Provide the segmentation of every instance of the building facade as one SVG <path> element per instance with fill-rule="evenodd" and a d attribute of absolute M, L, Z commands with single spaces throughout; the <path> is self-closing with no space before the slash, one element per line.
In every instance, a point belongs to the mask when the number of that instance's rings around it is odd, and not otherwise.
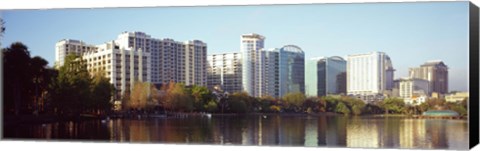
<path fill-rule="evenodd" d="M 303 51 L 300 47 L 293 45 L 286 45 L 279 49 L 279 56 L 278 65 L 279 71 L 278 75 L 279 91 L 278 97 L 281 97 L 288 93 L 292 93 L 297 92 L 305 93 L 305 56 Z M 267 75 L 270 76 L 272 75 Z"/>
<path fill-rule="evenodd" d="M 241 35 L 241 44 L 240 49 L 242 56 L 242 86 L 245 92 L 252 96 L 256 96 L 257 97 L 261 95 L 260 90 L 256 89 L 262 84 L 260 82 L 262 77 L 261 68 L 258 63 L 262 60 L 262 56 L 261 51 L 264 47 L 265 37 L 261 35 L 253 33 Z"/>
<path fill-rule="evenodd" d="M 80 56 L 84 53 L 88 51 L 96 50 L 97 49 L 96 46 L 88 44 L 85 43 L 85 42 L 78 40 L 68 39 L 64 39 L 57 42 L 55 48 L 55 66 L 59 67 L 62 66 L 63 66 L 66 56 L 70 54 L 74 54 Z"/>
<path fill-rule="evenodd" d="M 417 105 L 422 103 L 425 102 L 428 97 L 428 95 L 430 92 L 430 85 L 428 81 L 427 80 L 411 78 L 403 78 L 405 79 L 400 79 L 398 80 L 399 88 L 399 96 L 404 99 L 405 104 Z"/>
<path fill-rule="evenodd" d="M 325 96 L 329 94 L 346 94 L 346 62 L 343 58 L 336 56 L 331 57 L 322 57 L 310 59 L 307 64 L 306 71 L 306 77 L 305 86 L 307 90 L 306 93 L 307 96 Z"/>
<path fill-rule="evenodd" d="M 430 83 L 431 88 L 431 92 L 440 93 L 440 94 L 444 94 L 448 93 L 448 67 L 440 60 L 434 60 L 432 61 L 428 61 L 419 67 L 415 68 L 410 68 L 409 71 L 410 77 L 415 78 L 423 79 L 429 81 Z"/>
<path fill-rule="evenodd" d="M 386 54 L 382 52 L 370 52 L 372 53 L 353 55 L 349 55 L 347 58 L 347 94 L 350 95 L 358 96 L 365 101 L 370 101 L 381 100 L 384 92 L 389 89 L 393 88 L 393 73 L 394 71 L 390 57 Z"/>
<path fill-rule="evenodd" d="M 239 53 L 224 53 L 222 54 L 216 54 L 207 56 L 208 63 L 207 70 L 207 87 L 210 89 L 214 89 L 215 86 L 220 86 L 223 91 L 230 93 L 239 92 L 243 91 L 242 86 L 242 68 L 241 59 L 242 55 Z"/>
<path fill-rule="evenodd" d="M 445 96 L 445 100 L 448 102 L 452 102 L 456 103 L 461 102 L 465 99 L 468 99 L 469 97 L 469 92 L 455 92 L 457 93 L 452 93 Z"/>
<path fill-rule="evenodd" d="M 87 44 L 78 40 L 62 40 L 56 43 L 56 61 L 58 65 L 62 65 L 67 54 L 74 53 L 83 57 L 82 58 L 87 59 L 89 71 L 95 72 L 98 68 L 105 71 L 105 76 L 109 78 L 112 84 L 123 93 L 128 90 L 132 86 L 134 81 L 150 82 L 157 85 L 165 84 L 171 81 L 185 84 L 186 85 L 194 85 L 207 86 L 207 44 L 199 40 L 195 40 L 180 42 L 168 38 L 160 39 L 153 38 L 149 35 L 142 32 L 123 32 L 117 36 L 117 39 L 96 46 Z"/>

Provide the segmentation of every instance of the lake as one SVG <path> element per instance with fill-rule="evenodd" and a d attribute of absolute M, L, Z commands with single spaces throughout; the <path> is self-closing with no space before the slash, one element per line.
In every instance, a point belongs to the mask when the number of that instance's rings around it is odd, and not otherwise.
<path fill-rule="evenodd" d="M 318 116 L 296 115 L 214 115 L 210 117 L 165 118 L 149 119 L 113 119 L 108 121 L 92 120 L 77 122 L 61 122 L 44 124 L 4 126 L 4 138 L 9 138 L 88 141 L 159 143 L 195 144 L 251 145 L 268 146 L 320 146 L 370 148 L 411 148 L 434 149 L 468 149 L 468 120 L 432 119 L 413 119 L 401 117 L 345 116 L 324 115 Z"/>

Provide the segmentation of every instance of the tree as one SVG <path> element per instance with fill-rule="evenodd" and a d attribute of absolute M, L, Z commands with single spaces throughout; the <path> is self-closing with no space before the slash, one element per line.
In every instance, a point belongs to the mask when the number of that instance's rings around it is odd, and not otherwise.
<path fill-rule="evenodd" d="M 342 114 L 346 115 L 350 114 L 351 111 L 350 110 L 343 102 L 339 102 L 336 107 L 335 110 L 337 113 L 344 113 Z"/>
<path fill-rule="evenodd" d="M 93 104 L 92 108 L 98 112 L 96 113 L 103 113 L 111 111 L 112 107 L 112 98 L 114 94 L 114 87 L 111 83 L 110 85 L 109 79 L 104 76 L 105 75 L 103 71 L 99 71 L 101 72 L 96 73 L 93 78 L 92 89 L 92 96 Z"/>
<path fill-rule="evenodd" d="M 151 87 L 150 83 L 145 82 L 141 82 L 137 81 L 138 82 L 134 82 L 134 84 L 130 94 L 130 98 L 128 103 L 128 108 L 135 109 L 144 109 L 146 108 L 148 103 L 150 100 L 150 89 Z"/>
<path fill-rule="evenodd" d="M 299 112 L 306 98 L 304 94 L 300 92 L 295 92 L 297 93 L 288 93 L 282 98 L 285 103 L 286 103 L 286 107 L 290 110 L 295 112 Z"/>
<path fill-rule="evenodd" d="M 64 113 L 70 115 L 77 115 L 84 111 L 89 110 L 92 105 L 91 92 L 91 82 L 92 80 L 89 73 L 88 73 L 85 61 L 78 56 L 73 54 L 71 54 L 66 56 L 64 66 L 59 67 L 59 71 L 58 75 L 55 80 L 51 83 L 50 88 L 50 97 L 51 103 L 57 114 L 61 114 Z"/>
<path fill-rule="evenodd" d="M 4 110 L 7 114 L 9 113 L 13 113 L 17 115 L 21 113 L 21 110 L 24 111 L 24 106 L 29 100 L 29 91 L 32 84 L 32 77 L 29 69 L 30 63 L 30 53 L 25 45 L 21 43 L 17 42 L 10 45 L 10 47 L 2 49 L 3 58 L 4 82 L 3 94 L 5 95 L 4 106 Z"/>
<path fill-rule="evenodd" d="M 203 86 L 193 85 L 191 89 L 191 93 L 189 93 L 193 96 L 194 100 L 194 106 L 195 110 L 199 111 L 203 111 L 205 109 L 204 106 L 205 105 L 209 103 L 209 102 L 212 98 L 212 94 L 208 89 L 208 88 Z"/>
<path fill-rule="evenodd" d="M 391 113 L 389 112 L 396 113 L 401 113 L 405 111 L 405 104 L 403 100 L 404 99 L 396 98 L 387 98 L 381 102 L 379 106 L 383 109 L 384 109 L 386 114 Z"/>

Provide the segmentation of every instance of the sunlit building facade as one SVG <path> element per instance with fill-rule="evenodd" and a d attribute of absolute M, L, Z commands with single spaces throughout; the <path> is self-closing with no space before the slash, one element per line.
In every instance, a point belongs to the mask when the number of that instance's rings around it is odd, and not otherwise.
<path fill-rule="evenodd" d="M 241 41 L 240 51 L 242 55 L 242 87 L 249 95 L 254 96 L 261 96 L 260 91 L 258 89 L 262 77 L 261 68 L 258 63 L 262 60 L 261 50 L 264 46 L 265 37 L 261 35 L 253 33 L 241 35 Z"/>
<path fill-rule="evenodd" d="M 428 61 L 419 67 L 415 68 L 410 68 L 409 72 L 410 76 L 410 77 L 415 78 L 423 79 L 429 81 L 431 86 L 431 92 L 435 92 L 437 93 L 444 94 L 448 93 L 448 69 L 447 65 L 445 65 L 443 61 L 439 60 L 431 60 L 433 61 Z"/>
<path fill-rule="evenodd" d="M 393 81 L 394 71 L 391 60 L 389 56 L 383 52 L 373 52 L 365 54 L 349 55 L 347 58 L 347 94 L 350 95 L 358 96 L 365 101 L 370 101 L 381 100 L 384 92 L 387 90 L 392 89 L 394 85 Z"/>
<path fill-rule="evenodd" d="M 427 80 L 411 78 L 404 78 L 398 80 L 399 84 L 399 96 L 404 99 L 405 104 L 417 105 L 422 103 L 425 102 L 428 97 L 428 95 L 430 92 L 430 85 L 428 81 Z"/>
<path fill-rule="evenodd" d="M 70 54 L 74 54 L 80 56 L 84 53 L 88 51 L 96 50 L 97 49 L 95 45 L 86 44 L 85 42 L 78 40 L 68 39 L 64 39 L 57 42 L 55 48 L 55 66 L 58 67 L 63 66 L 66 57 Z"/>
<path fill-rule="evenodd" d="M 215 54 L 207 56 L 208 65 L 207 66 L 207 87 L 210 89 L 214 89 L 215 86 L 220 86 L 222 90 L 229 93 L 240 92 L 242 91 L 242 72 L 241 57 L 242 57 L 240 53 L 225 53 L 221 54 Z"/>

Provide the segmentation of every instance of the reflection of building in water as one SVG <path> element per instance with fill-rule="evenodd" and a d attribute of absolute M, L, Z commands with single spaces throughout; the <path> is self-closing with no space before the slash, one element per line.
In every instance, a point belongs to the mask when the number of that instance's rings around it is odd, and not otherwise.
<path fill-rule="evenodd" d="M 399 139 L 400 137 L 400 148 L 423 148 L 428 146 L 420 146 L 426 141 L 425 134 L 426 131 L 425 126 L 425 120 L 413 119 L 405 119 L 401 121 L 400 132 Z"/>
<path fill-rule="evenodd" d="M 347 125 L 346 126 L 346 136 L 347 140 L 346 141 L 347 145 L 345 146 L 349 147 L 376 148 L 380 147 L 379 144 L 380 140 L 379 139 L 379 130 L 377 126 L 376 122 L 372 122 L 372 120 L 364 119 L 350 119 Z"/>
<path fill-rule="evenodd" d="M 318 121 L 317 125 L 318 125 L 317 133 L 318 137 L 317 136 L 318 140 L 318 145 L 320 146 L 324 146 L 328 145 L 326 143 L 327 132 L 326 134 L 327 130 L 327 121 L 326 116 L 320 116 L 319 118 L 318 116 Z"/>
<path fill-rule="evenodd" d="M 448 128 L 446 128 L 446 138 L 448 138 L 448 143 L 446 142 L 444 143 L 447 143 L 450 149 L 467 149 L 467 146 L 469 146 L 469 142 L 468 139 L 469 135 L 468 130 L 468 121 L 460 120 L 451 120 L 453 121 L 449 121 Z"/>
<path fill-rule="evenodd" d="M 318 119 L 315 117 L 308 117 L 306 121 L 305 136 L 305 141 L 304 145 L 307 146 L 318 146 L 318 135 L 317 131 L 318 125 Z"/>
<path fill-rule="evenodd" d="M 326 145 L 329 146 L 345 146 L 346 144 L 346 129 L 347 121 L 346 117 L 327 117 L 327 121 L 326 140 Z"/>
<path fill-rule="evenodd" d="M 150 142 L 150 133 L 148 127 L 144 121 L 136 121 L 132 120 L 131 122 L 130 120 L 129 135 L 129 141 L 132 142 Z"/>
<path fill-rule="evenodd" d="M 448 143 L 447 145 L 448 140 L 446 137 L 445 133 L 446 129 L 445 125 L 447 125 L 447 120 L 428 120 L 426 121 L 427 135 L 427 140 L 429 140 L 432 142 L 426 142 L 429 144 L 428 148 L 448 148 Z"/>

